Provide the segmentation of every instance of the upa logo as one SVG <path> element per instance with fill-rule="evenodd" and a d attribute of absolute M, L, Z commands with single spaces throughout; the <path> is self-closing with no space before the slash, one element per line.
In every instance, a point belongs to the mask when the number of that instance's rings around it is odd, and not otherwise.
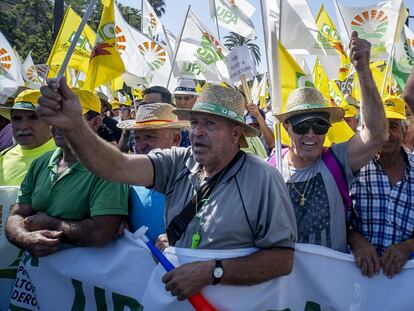
<path fill-rule="evenodd" d="M 0 47 L 0 75 L 4 75 L 11 69 L 12 65 L 12 59 L 10 53 L 4 48 Z"/>
<path fill-rule="evenodd" d="M 232 7 L 230 10 L 228 7 L 222 6 L 217 6 L 217 10 L 216 11 L 219 21 L 227 25 L 232 24 L 236 25 L 238 21 L 238 17 L 236 13 L 233 11 L 237 10 L 237 8 L 234 2 L 235 1 L 229 1 L 229 3 Z"/>
<path fill-rule="evenodd" d="M 81 34 L 76 44 L 76 47 L 79 53 L 79 50 L 84 50 L 82 51 L 83 53 L 87 52 L 87 54 L 91 53 L 92 51 L 92 46 L 90 42 L 87 37 Z M 65 45 L 68 49 L 72 42 L 76 33 L 74 30 L 70 36 L 68 40 Z"/>
<path fill-rule="evenodd" d="M 385 41 L 384 43 L 383 38 L 387 30 L 388 24 L 388 18 L 384 11 L 380 10 L 373 9 L 371 10 L 362 12 L 362 13 L 355 16 L 351 23 L 352 30 L 357 31 L 360 37 L 367 40 L 371 42 L 371 55 L 373 58 L 377 58 L 386 52 Z"/>
<path fill-rule="evenodd" d="M 120 55 L 121 55 L 125 52 L 127 45 L 126 38 L 122 33 L 122 29 L 117 25 L 115 26 L 116 40 L 117 44 Z"/>
<path fill-rule="evenodd" d="M 296 72 L 296 88 L 307 87 L 314 87 L 314 85 L 310 77 L 309 76 L 302 73 Z"/>
<path fill-rule="evenodd" d="M 204 32 L 201 38 L 201 47 L 197 49 L 195 56 L 202 60 L 205 64 L 210 65 L 220 60 L 224 59 L 224 56 L 222 52 L 222 48 L 220 47 L 220 43 L 213 36 L 206 32 Z"/>
<path fill-rule="evenodd" d="M 161 46 L 156 43 L 152 41 L 146 41 L 139 45 L 138 44 L 138 48 L 140 52 L 149 66 L 152 71 L 155 71 L 160 69 L 165 64 L 167 55 L 165 51 Z"/>
<path fill-rule="evenodd" d="M 99 28 L 97 32 L 96 42 L 91 54 L 90 59 L 92 59 L 97 56 L 107 55 L 111 55 L 110 49 L 114 47 L 115 47 L 116 41 L 115 23 L 111 22 L 99 27 Z"/>
<path fill-rule="evenodd" d="M 339 37 L 339 36 L 335 28 L 328 24 L 324 23 L 321 28 L 321 29 L 318 33 L 317 39 L 319 44 L 322 45 L 323 48 L 328 49 L 332 47 L 338 51 L 340 53 L 345 56 L 347 56 Z"/>

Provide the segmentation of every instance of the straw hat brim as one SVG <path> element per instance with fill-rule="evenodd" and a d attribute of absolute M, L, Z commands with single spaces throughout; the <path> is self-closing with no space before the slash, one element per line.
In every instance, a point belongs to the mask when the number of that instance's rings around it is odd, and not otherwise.
<path fill-rule="evenodd" d="M 191 124 L 187 121 L 177 121 L 161 124 L 141 124 L 136 122 L 136 120 L 127 120 L 117 123 L 117 127 L 122 129 L 131 130 L 146 130 L 167 129 L 177 129 L 182 130 L 180 129 L 188 128 Z"/>
<path fill-rule="evenodd" d="M 282 123 L 283 123 L 288 119 L 294 116 L 306 113 L 323 112 L 329 113 L 330 116 L 329 121 L 332 123 L 338 122 L 342 120 L 343 120 L 345 113 L 344 109 L 343 109 L 339 107 L 320 107 L 322 108 L 318 108 L 304 109 L 292 111 L 280 114 L 274 116 Z"/>
<path fill-rule="evenodd" d="M 197 113 L 201 113 L 218 116 L 227 119 L 243 126 L 244 130 L 243 129 L 243 134 L 247 137 L 251 137 L 258 136 L 259 132 L 253 127 L 244 123 L 245 122 L 240 122 L 231 118 L 226 117 L 220 114 L 211 112 L 207 112 L 203 110 L 189 109 L 174 109 L 172 112 L 178 116 L 183 119 L 189 120 L 192 113 L 196 112 Z"/>

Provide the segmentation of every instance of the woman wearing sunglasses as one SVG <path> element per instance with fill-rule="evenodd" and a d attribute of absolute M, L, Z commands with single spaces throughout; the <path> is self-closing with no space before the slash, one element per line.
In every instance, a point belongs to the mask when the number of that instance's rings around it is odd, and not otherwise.
<path fill-rule="evenodd" d="M 323 147 L 324 141 L 332 123 L 343 120 L 344 112 L 342 108 L 331 106 L 316 88 L 305 87 L 294 90 L 289 96 L 286 105 L 286 112 L 276 116 L 286 130 L 291 141 L 290 149 L 283 151 L 282 170 L 284 179 L 288 187 L 296 215 L 298 230 L 298 242 L 315 244 L 324 246 L 347 253 L 347 215 L 341 194 L 336 181 L 330 170 L 321 158 L 322 152 L 328 152 L 328 148 Z M 353 174 L 366 164 L 375 155 L 376 151 L 387 139 L 386 122 L 383 105 L 377 89 L 374 83 L 369 65 L 370 45 L 368 41 L 358 38 L 357 32 L 353 32 L 350 44 L 350 59 L 358 74 L 363 102 L 362 109 L 364 124 L 363 129 L 352 137 L 349 141 L 331 146 L 329 151 L 338 164 L 338 170 L 342 171 L 348 185 L 352 182 Z M 344 185 L 346 195 L 350 190 Z"/>

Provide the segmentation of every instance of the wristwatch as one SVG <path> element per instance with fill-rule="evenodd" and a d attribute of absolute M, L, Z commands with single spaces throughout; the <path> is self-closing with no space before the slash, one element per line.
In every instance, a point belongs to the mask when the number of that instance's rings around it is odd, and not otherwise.
<path fill-rule="evenodd" d="M 213 285 L 219 284 L 224 274 L 224 270 L 222 265 L 222 261 L 216 258 L 215 265 L 214 269 L 212 273 L 213 279 Z"/>

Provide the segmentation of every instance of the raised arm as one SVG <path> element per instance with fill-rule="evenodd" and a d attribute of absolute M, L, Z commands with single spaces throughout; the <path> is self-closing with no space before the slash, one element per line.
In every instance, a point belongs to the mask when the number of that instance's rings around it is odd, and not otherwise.
<path fill-rule="evenodd" d="M 290 273 L 293 266 L 293 250 L 288 248 L 273 248 L 260 250 L 250 255 L 242 257 L 222 260 L 224 274 L 220 284 L 227 285 L 239 285 L 241 286 L 258 284 Z M 201 261 L 185 264 L 165 274 L 162 280 L 165 284 L 166 290 L 170 291 L 172 295 L 177 296 L 177 300 L 183 300 L 193 295 L 201 290 L 205 285 L 212 285 L 213 279 L 212 274 L 215 264 L 213 259 L 208 261 Z"/>
<path fill-rule="evenodd" d="M 350 166 L 353 172 L 357 171 L 367 164 L 370 159 L 375 155 L 377 151 L 388 139 L 388 132 L 386 119 L 382 101 L 380 95 L 373 79 L 372 73 L 369 66 L 370 56 L 370 43 L 366 40 L 358 38 L 358 33 L 354 31 L 350 43 L 350 59 L 358 74 L 361 90 L 362 102 L 361 109 L 363 121 L 363 129 L 351 138 L 348 144 L 347 150 Z"/>
<path fill-rule="evenodd" d="M 414 112 L 414 67 L 410 74 L 408 79 L 404 90 L 403 97 L 405 101 L 413 114 Z"/>
<path fill-rule="evenodd" d="M 61 130 L 64 134 L 80 161 L 94 174 L 109 180 L 129 184 L 145 186 L 151 186 L 153 182 L 153 167 L 149 158 L 144 155 L 131 155 L 123 154 L 113 145 L 106 142 L 97 136 L 90 128 L 82 116 L 82 109 L 77 95 L 68 87 L 65 76 L 59 81 L 53 79 L 49 79 L 46 85 L 41 87 L 42 96 L 38 100 L 39 105 L 37 109 L 38 115 L 42 117 L 46 122 Z"/>

